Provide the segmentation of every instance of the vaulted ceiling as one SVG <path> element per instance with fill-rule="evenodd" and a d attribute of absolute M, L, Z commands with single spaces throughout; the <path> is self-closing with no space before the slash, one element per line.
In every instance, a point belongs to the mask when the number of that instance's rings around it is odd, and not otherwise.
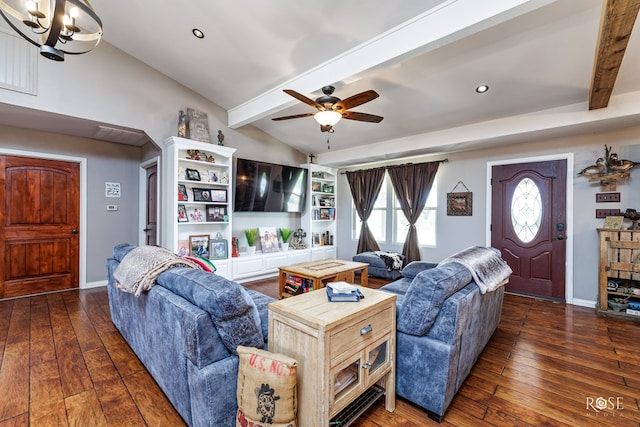
<path fill-rule="evenodd" d="M 318 162 L 338 165 L 510 143 L 534 137 L 608 129 L 640 123 L 640 31 L 631 32 L 640 0 L 603 0 L 589 0 L 433 0 L 394 2 L 378 0 L 352 0 L 343 2 L 284 0 L 193 0 L 178 2 L 91 0 L 105 26 L 104 40 L 211 100 L 229 112 L 229 127 L 254 126 L 307 154 L 318 154 Z M 312 112 L 312 108 L 282 92 L 290 88 L 315 100 L 324 85 L 335 85 L 335 96 L 344 98 L 373 88 L 381 97 L 352 110 L 385 117 L 379 124 L 340 120 L 332 134 L 322 133 L 312 117 L 275 122 L 274 117 Z M 192 28 L 199 28 L 206 36 L 199 40 L 192 35 Z M 479 95 L 475 90 L 479 84 L 489 85 L 489 91 Z M 611 36 L 598 36 L 604 25 Z"/>

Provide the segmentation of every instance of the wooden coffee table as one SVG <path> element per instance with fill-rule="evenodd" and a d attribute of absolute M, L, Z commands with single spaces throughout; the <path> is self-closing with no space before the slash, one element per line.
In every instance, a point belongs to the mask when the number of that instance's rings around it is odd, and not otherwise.
<path fill-rule="evenodd" d="M 350 283 L 354 283 L 355 272 L 360 270 L 361 274 L 360 284 L 365 287 L 368 286 L 368 263 L 356 262 L 337 259 L 324 259 L 321 260 L 285 266 L 279 268 L 279 294 L 280 298 L 291 296 L 283 291 L 289 275 L 311 280 L 313 290 L 322 289 L 328 281 L 345 281 Z"/>

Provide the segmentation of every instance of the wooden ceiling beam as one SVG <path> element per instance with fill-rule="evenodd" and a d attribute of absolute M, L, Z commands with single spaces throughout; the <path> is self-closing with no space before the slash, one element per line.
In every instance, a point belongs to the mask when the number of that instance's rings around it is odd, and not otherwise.
<path fill-rule="evenodd" d="M 640 8 L 640 0 L 603 0 L 603 7 L 591 85 L 589 101 L 589 110 L 604 108 L 608 105 L 630 36 Z"/>

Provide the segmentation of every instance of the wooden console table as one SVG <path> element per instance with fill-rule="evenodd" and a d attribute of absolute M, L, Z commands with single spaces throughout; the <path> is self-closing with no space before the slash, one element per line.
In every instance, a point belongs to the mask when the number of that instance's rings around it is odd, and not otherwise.
<path fill-rule="evenodd" d="M 296 276 L 304 279 L 308 279 L 312 280 L 314 290 L 323 288 L 328 281 L 345 281 L 350 283 L 354 283 L 355 272 L 360 270 L 361 274 L 360 284 L 365 287 L 368 286 L 368 270 L 369 264 L 360 262 L 347 261 L 338 259 L 326 259 L 322 260 L 279 267 L 279 298 L 291 296 L 283 291 L 286 283 L 288 275 Z"/>
<path fill-rule="evenodd" d="M 325 290 L 319 290 L 276 301 L 269 304 L 269 351 L 285 354 L 297 360 L 298 427 L 328 427 L 331 420 L 340 420 L 340 425 L 346 425 L 384 394 L 386 411 L 393 412 L 395 408 L 396 295 L 360 287 L 365 297 L 358 302 L 328 302 Z"/>

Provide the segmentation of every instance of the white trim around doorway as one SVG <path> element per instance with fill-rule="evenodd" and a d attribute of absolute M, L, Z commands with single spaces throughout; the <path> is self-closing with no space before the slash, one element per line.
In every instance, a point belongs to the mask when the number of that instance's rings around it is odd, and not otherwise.
<path fill-rule="evenodd" d="M 491 175 L 492 167 L 502 165 L 557 160 L 567 160 L 566 198 L 566 249 L 565 272 L 565 301 L 569 304 L 593 307 L 594 302 L 586 301 L 578 301 L 573 299 L 574 290 L 573 275 L 573 212 L 574 208 L 573 204 L 574 200 L 573 189 L 574 165 L 574 157 L 573 153 L 562 153 L 558 154 L 512 159 L 505 159 L 487 162 L 486 199 L 486 245 L 491 246 L 491 198 L 492 194 L 491 187 Z"/>
<path fill-rule="evenodd" d="M 155 165 L 157 167 L 158 179 L 156 202 L 157 206 L 158 224 L 156 231 L 156 242 L 160 242 L 160 237 L 161 189 L 162 188 L 161 181 L 160 156 L 156 156 L 142 163 L 141 163 L 139 171 L 139 212 L 138 225 L 139 223 L 138 245 L 146 245 L 146 233 L 143 231 L 146 225 L 147 183 L 146 177 L 147 169 Z"/>

